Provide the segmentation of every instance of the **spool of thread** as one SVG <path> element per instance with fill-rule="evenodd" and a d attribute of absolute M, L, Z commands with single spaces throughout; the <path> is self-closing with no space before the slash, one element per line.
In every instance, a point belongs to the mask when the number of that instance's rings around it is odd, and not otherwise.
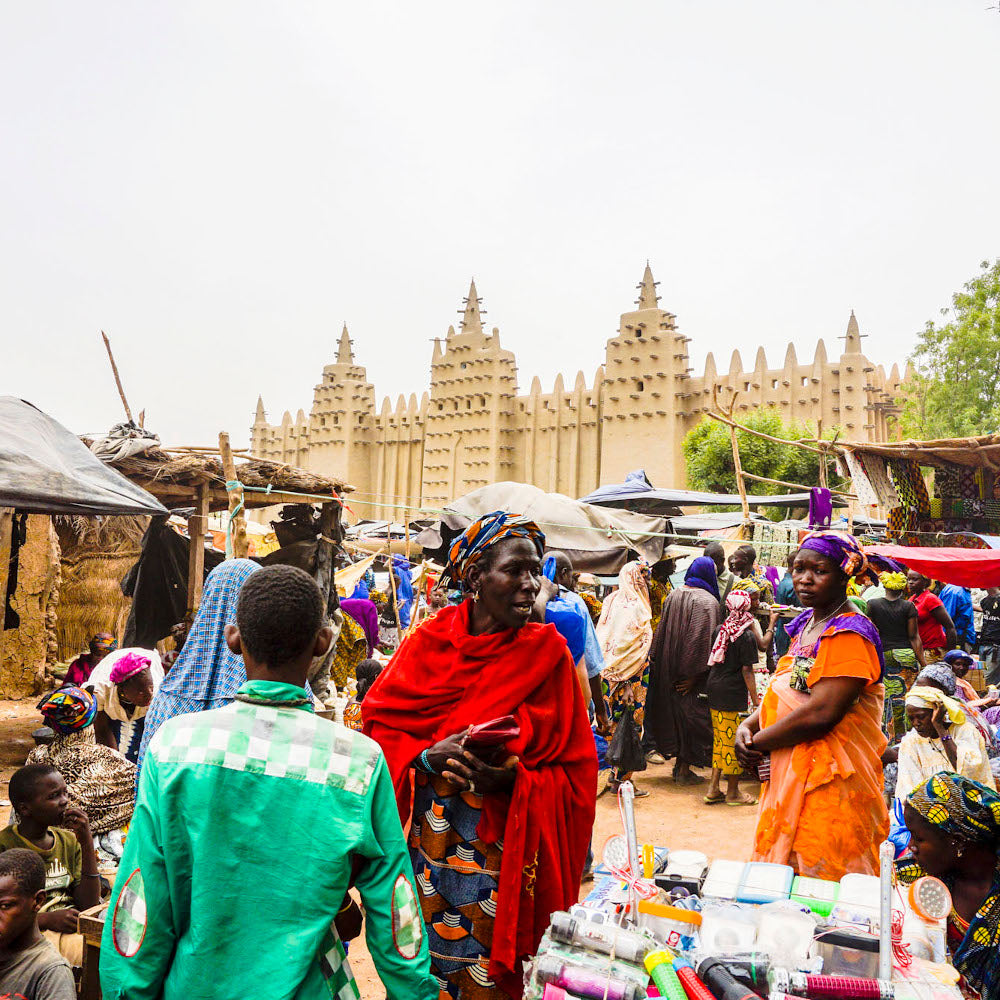
<path fill-rule="evenodd" d="M 672 963 L 673 956 L 665 950 L 660 950 L 649 953 L 644 960 L 645 967 L 661 995 L 668 1000 L 687 1000 L 687 994 L 677 975 Z"/>
<path fill-rule="evenodd" d="M 703 960 L 698 967 L 698 975 L 711 992 L 715 1000 L 757 1000 L 757 995 L 734 977 L 723 961 L 711 957 Z"/>
<path fill-rule="evenodd" d="M 689 1000 L 715 1000 L 711 992 L 698 976 L 691 963 L 677 955 L 673 960 L 673 967 L 686 995 Z"/>

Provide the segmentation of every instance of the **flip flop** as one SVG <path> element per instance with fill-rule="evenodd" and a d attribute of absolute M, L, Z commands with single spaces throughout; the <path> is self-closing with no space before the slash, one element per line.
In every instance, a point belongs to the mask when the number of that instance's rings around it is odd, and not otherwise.
<path fill-rule="evenodd" d="M 725 794 L 721 792 L 714 796 L 705 796 L 703 800 L 704 804 L 709 805 L 713 805 L 720 804 L 725 801 Z"/>
<path fill-rule="evenodd" d="M 748 800 L 743 799 L 732 801 L 726 799 L 726 804 L 729 806 L 753 806 L 758 804 L 758 798 L 752 798 Z"/>
<path fill-rule="evenodd" d="M 650 792 L 648 790 L 635 788 L 634 793 L 634 798 L 640 798 L 649 796 Z"/>

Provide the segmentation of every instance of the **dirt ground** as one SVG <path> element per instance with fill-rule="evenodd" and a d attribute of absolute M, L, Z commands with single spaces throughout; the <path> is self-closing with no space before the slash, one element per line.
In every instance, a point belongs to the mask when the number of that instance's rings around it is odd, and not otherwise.
<path fill-rule="evenodd" d="M 757 811 L 751 807 L 705 806 L 702 801 L 705 786 L 679 787 L 671 780 L 669 764 L 651 767 L 635 778 L 637 786 L 651 793 L 635 802 L 639 840 L 676 849 L 698 849 L 713 858 L 741 859 L 749 857 Z M 32 701 L 0 701 L 0 823 L 6 824 L 9 809 L 7 786 L 10 776 L 23 762 L 33 745 L 30 733 L 41 723 Z M 364 1000 L 382 1000 L 385 995 L 362 937 L 352 943 L 350 960 Z M 599 859 L 606 838 L 621 832 L 617 800 L 606 792 L 598 800 L 593 845 Z M 748 782 L 744 789 L 756 796 L 758 787 Z M 581 887 L 581 898 L 591 888 L 589 884 Z"/>

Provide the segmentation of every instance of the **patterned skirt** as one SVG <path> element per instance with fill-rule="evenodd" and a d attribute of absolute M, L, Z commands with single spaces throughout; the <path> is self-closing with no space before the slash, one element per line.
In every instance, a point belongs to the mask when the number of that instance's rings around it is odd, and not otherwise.
<path fill-rule="evenodd" d="M 462 791 L 442 778 L 417 772 L 409 847 L 422 914 L 427 928 L 432 972 L 438 980 L 441 1000 L 495 1000 L 506 995 L 488 976 L 499 881 L 502 844 L 486 844 L 475 834 L 482 810 L 482 796 Z"/>
<path fill-rule="evenodd" d="M 735 752 L 735 734 L 741 720 L 746 715 L 737 711 L 719 711 L 714 709 L 710 711 L 713 737 L 712 767 L 721 771 L 723 776 L 739 776 L 744 774 L 744 770 L 737 760 Z"/>

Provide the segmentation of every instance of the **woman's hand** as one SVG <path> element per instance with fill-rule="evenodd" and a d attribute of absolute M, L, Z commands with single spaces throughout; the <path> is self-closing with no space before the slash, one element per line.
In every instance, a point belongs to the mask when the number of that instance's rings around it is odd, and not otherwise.
<path fill-rule="evenodd" d="M 755 769 L 764 756 L 753 748 L 753 732 L 746 719 L 737 729 L 735 737 L 735 750 L 738 761 L 746 768 Z"/>
<path fill-rule="evenodd" d="M 939 735 L 946 735 L 949 731 L 949 725 L 946 710 L 943 703 L 940 703 L 935 706 L 932 716 L 932 722 Z"/>
<path fill-rule="evenodd" d="M 470 726 L 461 732 L 454 734 L 439 741 L 426 750 L 426 758 L 433 770 L 439 774 L 443 773 L 446 769 L 449 758 L 460 757 L 463 751 L 463 741 L 472 727 Z"/>
<path fill-rule="evenodd" d="M 501 767 L 493 767 L 483 762 L 471 752 L 466 750 L 448 759 L 441 775 L 465 791 L 467 789 L 478 794 L 510 790 L 514 783 L 518 758 L 511 756 Z"/>

